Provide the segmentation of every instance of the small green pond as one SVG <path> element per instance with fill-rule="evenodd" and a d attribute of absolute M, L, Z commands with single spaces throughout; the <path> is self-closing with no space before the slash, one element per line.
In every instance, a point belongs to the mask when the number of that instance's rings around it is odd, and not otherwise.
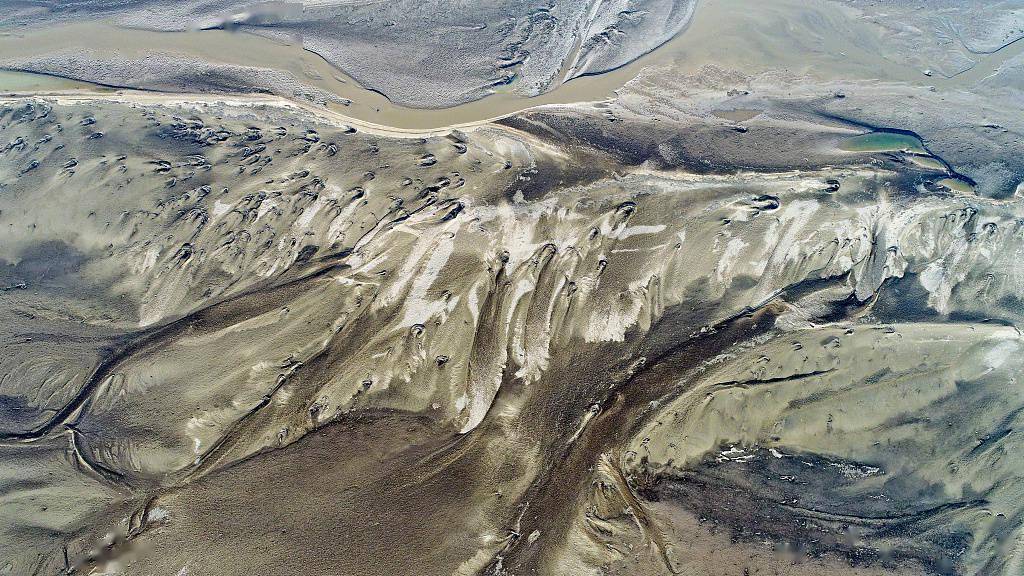
<path fill-rule="evenodd" d="M 889 132 L 873 132 L 848 138 L 841 142 L 840 147 L 844 150 L 854 152 L 870 152 L 905 151 L 920 154 L 928 154 L 921 141 L 917 138 L 911 135 Z"/>

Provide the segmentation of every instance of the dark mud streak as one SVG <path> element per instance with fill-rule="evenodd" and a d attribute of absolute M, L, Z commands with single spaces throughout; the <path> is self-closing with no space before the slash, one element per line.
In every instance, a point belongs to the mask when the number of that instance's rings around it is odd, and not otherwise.
<path fill-rule="evenodd" d="M 818 370 L 805 373 L 795 374 L 764 379 L 738 380 L 729 381 L 718 383 L 712 387 L 716 390 L 723 390 L 732 388 L 745 389 L 756 386 L 804 380 L 822 376 L 834 371 L 834 369 L 827 369 L 823 370 Z"/>
<path fill-rule="evenodd" d="M 799 517 L 841 525 L 858 526 L 872 529 L 875 537 L 905 538 L 907 534 L 917 532 L 921 523 L 929 520 L 941 525 L 943 516 L 966 510 L 972 510 L 989 515 L 987 508 L 993 504 L 984 496 L 968 499 L 946 502 L 904 514 L 844 514 L 790 504 L 752 490 L 742 482 L 704 477 L 699 470 L 686 470 L 675 475 L 660 473 L 656 484 L 686 483 L 699 487 L 702 494 L 710 494 L 723 491 L 741 493 L 746 497 L 762 502 Z M 965 574 L 956 557 L 956 550 L 942 550 L 932 553 L 914 550 L 888 551 L 901 560 L 920 562 L 931 572 L 938 574 L 960 575 Z M 967 460 L 984 456 L 1005 440 L 1014 431 L 1012 425 L 1024 408 L 1016 408 L 994 425 L 991 433 L 981 437 L 977 444 L 964 455 Z M 874 548 L 832 548 L 818 544 L 820 551 L 836 552 L 848 558 L 853 565 L 871 565 L 880 551 Z M 760 542 L 765 533 L 773 534 L 772 523 L 746 518 L 742 527 L 729 518 L 723 520 L 716 518 L 712 510 L 704 513 L 713 522 L 721 521 L 735 530 L 746 530 L 753 526 L 755 537 L 749 540 Z M 927 320 L 938 321 L 946 318 L 933 311 L 924 317 L 914 318 L 919 321 Z M 826 374 L 832 370 L 823 370 L 794 376 L 801 379 Z M 793 377 L 779 377 L 756 382 L 786 382 Z M 884 423 L 878 429 L 906 424 L 910 421 Z M 723 383 L 727 385 L 746 384 L 745 380 Z M 889 317 L 886 322 L 900 322 L 900 317 Z M 964 331 L 971 329 L 968 322 L 959 326 Z M 914 375 L 926 379 L 931 371 Z M 988 566 L 998 566 L 998 560 L 989 560 Z M 895 283 L 906 279 L 889 279 L 886 283 Z M 948 322 L 951 328 L 958 326 L 957 322 Z M 930 418 L 922 417 L 919 421 L 926 422 Z M 919 312 L 909 311 L 912 316 Z M 726 387 L 719 384 L 715 388 Z M 819 458 L 812 454 L 809 458 Z"/>
<path fill-rule="evenodd" d="M 160 94 L 161 93 L 172 93 L 169 91 L 158 89 L 117 84 L 109 84 L 94 80 L 88 80 L 69 75 L 65 75 L 49 72 L 44 72 L 15 67 L 0 66 L 0 71 L 5 71 L 36 75 L 46 77 L 78 82 L 112 90 L 127 89 L 143 92 Z"/>
<path fill-rule="evenodd" d="M 936 550 L 927 550 L 928 546 L 941 548 L 934 543 L 925 543 L 925 549 L 896 549 L 887 551 L 888 558 L 877 548 L 857 546 L 835 539 L 835 535 L 821 530 L 822 526 L 843 527 L 846 532 L 852 527 L 866 531 L 876 538 L 903 538 L 916 531 L 921 522 L 930 521 L 940 523 L 951 513 L 971 509 L 981 511 L 989 504 L 983 499 L 948 502 L 905 515 L 875 516 L 839 514 L 787 504 L 767 493 L 752 489 L 743 470 L 732 470 L 712 476 L 695 470 L 673 475 L 658 475 L 651 498 L 658 500 L 679 500 L 672 503 L 692 509 L 705 522 L 729 528 L 735 541 L 762 542 L 767 537 L 774 541 L 806 546 L 809 555 L 836 554 L 844 558 L 853 566 L 866 566 L 881 563 L 882 567 L 895 568 L 902 562 L 920 562 L 930 573 L 954 576 L 963 574 L 948 557 Z M 716 494 L 721 503 L 717 503 L 708 494 Z"/>
<path fill-rule="evenodd" d="M 895 532 L 911 523 L 930 518 L 946 512 L 960 510 L 966 508 L 976 508 L 988 505 L 988 501 L 984 499 L 974 499 L 965 501 L 949 502 L 910 514 L 902 515 L 876 516 L 846 515 L 811 509 L 776 502 L 775 505 L 787 510 L 809 518 L 873 527 L 885 528 L 887 532 Z"/>
<path fill-rule="evenodd" d="M 709 333 L 688 337 L 651 360 L 638 372 L 626 381 L 612 388 L 600 402 L 600 410 L 582 432 L 576 442 L 562 446 L 561 451 L 551 455 L 551 461 L 521 500 L 521 505 L 528 504 L 546 515 L 544 531 L 548 535 L 543 542 L 559 543 L 566 537 L 570 522 L 576 511 L 576 504 L 586 491 L 581 484 L 589 479 L 588 469 L 599 455 L 636 432 L 653 413 L 645 411 L 651 401 L 684 392 L 687 388 L 679 379 L 716 353 L 752 336 L 771 330 L 771 318 L 778 313 L 777 304 L 782 301 L 786 291 L 782 291 L 769 299 L 715 324 Z M 498 554 L 481 574 L 491 573 L 500 567 L 523 572 L 544 572 L 546 560 L 541 545 L 517 548 L 519 534 L 530 531 L 528 525 L 514 534 L 502 552 Z M 669 323 L 664 320 L 651 329 L 652 335 Z"/>
<path fill-rule="evenodd" d="M 211 447 L 198 457 L 193 463 L 184 470 L 183 478 L 187 480 L 193 477 L 199 476 L 215 468 L 216 464 L 220 461 L 222 453 L 231 448 L 240 435 L 239 429 L 245 426 L 247 421 L 269 405 L 281 388 L 287 384 L 293 372 L 279 374 L 274 386 L 263 395 L 258 403 L 231 423 L 217 439 Z M 314 361 L 326 351 L 322 351 L 310 359 Z M 298 369 L 302 367 L 303 363 L 298 363 L 293 368 Z"/>
<path fill-rule="evenodd" d="M 107 466 L 91 457 L 89 450 L 83 449 L 80 443 L 82 434 L 77 428 L 72 425 L 67 425 L 70 448 L 78 464 L 83 467 L 88 472 L 110 484 L 115 485 L 120 485 L 124 483 L 125 479 L 123 474 Z"/>
<path fill-rule="evenodd" d="M 358 340 L 350 338 L 352 333 L 361 333 L 353 324 L 387 325 L 401 310 L 399 306 L 391 306 L 382 317 L 370 317 L 360 314 L 332 335 L 329 343 L 303 363 L 296 364 L 290 373 L 280 375 L 274 387 L 251 409 L 234 422 L 218 439 L 216 443 L 199 458 L 199 462 L 185 470 L 183 478 L 187 480 L 199 477 L 219 469 L 231 454 L 232 449 L 242 444 L 244 439 L 254 437 L 266 423 L 257 421 L 265 412 L 275 394 L 287 383 L 296 387 L 287 401 L 291 404 L 308 405 L 317 390 L 316 385 L 322 375 L 328 373 L 332 366 L 353 351 L 348 346 L 359 346 Z M 376 294 L 361 305 L 365 309 L 369 308 L 376 300 Z M 311 428 L 318 429 L 337 418 L 333 417 L 323 423 L 317 422 Z M 277 447 L 262 447 L 255 454 L 271 451 Z M 248 455 L 238 459 L 243 462 L 253 456 Z M 365 326 L 365 330 L 370 330 L 370 326 Z"/>
<path fill-rule="evenodd" d="M 993 50 L 987 51 L 972 50 L 962 38 L 958 32 L 957 37 L 960 41 L 963 48 L 968 52 L 975 55 L 982 55 L 986 56 L 994 54 L 1019 42 L 1024 41 L 1024 35 L 1003 44 Z M 957 74 L 961 74 L 973 68 L 973 66 L 959 73 Z"/>
<path fill-rule="evenodd" d="M 76 395 L 45 423 L 28 431 L 0 434 L 0 441 L 33 441 L 46 437 L 67 421 L 78 421 L 74 417 L 87 409 L 95 391 L 121 362 L 142 351 L 154 347 L 158 347 L 165 341 L 199 326 L 204 330 L 213 331 L 274 308 L 278 305 L 279 299 L 287 298 L 294 290 L 300 292 L 307 289 L 303 283 L 346 267 L 345 263 L 329 263 L 299 277 L 268 286 L 255 286 L 172 321 L 121 337 L 119 346 L 102 348 L 103 359 L 94 370 Z M 233 307 L 253 299 L 256 303 L 250 308 L 238 310 Z M 222 313 L 221 308 L 229 308 Z"/>
<path fill-rule="evenodd" d="M 1014 432 L 1012 425 L 1024 411 L 1024 406 L 1011 412 L 998 423 L 994 428 L 993 432 L 983 437 L 979 443 L 968 452 L 967 457 L 972 458 L 979 457 L 990 451 L 1009 435 Z"/>
<path fill-rule="evenodd" d="M 549 462 L 520 501 L 520 506 L 528 505 L 545 515 L 543 522 L 538 516 L 526 517 L 527 527 L 511 532 L 510 540 L 503 549 L 480 574 L 489 574 L 501 567 L 516 573 L 543 573 L 550 568 L 543 548 L 547 545 L 560 546 L 568 533 L 569 525 L 586 490 L 582 484 L 591 478 L 590 469 L 598 456 L 636 434 L 656 412 L 649 410 L 650 402 L 669 400 L 690 389 L 682 378 L 710 358 L 738 343 L 772 330 L 774 317 L 786 309 L 786 301 L 828 286 L 845 285 L 848 276 L 803 280 L 778 291 L 756 306 L 749 306 L 734 315 L 712 325 L 708 332 L 691 334 L 681 341 L 673 335 L 673 311 L 669 309 L 641 341 L 649 341 L 668 331 L 670 346 L 648 357 L 644 366 L 627 379 L 611 386 L 598 405 L 597 413 L 581 432 L 575 442 L 562 445 L 547 456 Z M 544 524 L 545 539 L 531 546 L 517 547 L 521 534 L 530 531 L 529 524 L 534 521 Z M 869 309 L 874 300 L 852 304 L 846 301 L 835 303 L 838 307 Z M 637 498 L 630 487 L 629 497 Z M 804 376 L 821 376 L 824 372 Z M 576 482 L 564 482 L 570 477 Z"/>

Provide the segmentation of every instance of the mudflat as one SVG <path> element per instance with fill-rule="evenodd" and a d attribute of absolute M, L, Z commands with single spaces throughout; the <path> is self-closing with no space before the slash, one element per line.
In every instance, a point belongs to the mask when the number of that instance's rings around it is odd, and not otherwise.
<path fill-rule="evenodd" d="M 977 574 L 1017 576 L 1024 566 L 1024 481 L 1021 477 L 1024 219 L 1022 5 L 943 0 L 930 5 L 845 1 L 601 0 L 553 5 L 514 0 L 483 4 L 308 2 L 83 2 L 13 5 L 0 27 L 0 574 L 328 575 Z"/>

